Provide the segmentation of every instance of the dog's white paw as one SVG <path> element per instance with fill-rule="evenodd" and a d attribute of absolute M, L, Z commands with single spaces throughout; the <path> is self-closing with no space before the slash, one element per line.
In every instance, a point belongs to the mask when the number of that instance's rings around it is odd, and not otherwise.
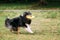
<path fill-rule="evenodd" d="M 28 24 L 26 24 L 27 26 L 27 28 L 25 28 L 29 33 L 33 33 L 33 32 Z"/>
<path fill-rule="evenodd" d="M 25 28 L 29 33 L 33 33 L 33 31 L 29 28 Z"/>

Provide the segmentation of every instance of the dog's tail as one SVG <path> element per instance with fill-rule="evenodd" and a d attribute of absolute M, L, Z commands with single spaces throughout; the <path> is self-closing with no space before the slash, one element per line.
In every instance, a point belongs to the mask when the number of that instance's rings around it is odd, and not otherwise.
<path fill-rule="evenodd" d="M 9 17 L 8 16 L 5 20 L 5 25 L 8 29 L 8 27 L 10 24 L 9 25 L 10 21 Z"/>

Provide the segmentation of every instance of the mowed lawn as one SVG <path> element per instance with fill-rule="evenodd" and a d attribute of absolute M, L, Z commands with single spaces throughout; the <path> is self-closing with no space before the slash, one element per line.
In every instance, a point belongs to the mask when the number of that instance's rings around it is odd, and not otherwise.
<path fill-rule="evenodd" d="M 12 18 L 19 16 L 21 14 L 22 16 L 23 12 L 27 11 L 28 10 L 23 11 L 25 10 L 21 11 L 22 10 L 18 11 L 0 11 L 0 40 L 60 40 L 60 11 L 42 11 L 44 10 L 40 11 L 30 11 L 32 14 L 33 15 L 36 17 L 32 19 L 32 21 L 31 25 L 30 25 L 32 30 L 33 30 L 34 33 L 32 34 L 28 33 L 24 28 L 20 28 L 20 34 L 18 35 L 13 33 L 9 31 L 10 30 L 6 28 L 4 24 L 5 20 L 7 17 L 8 15 L 11 19 Z"/>

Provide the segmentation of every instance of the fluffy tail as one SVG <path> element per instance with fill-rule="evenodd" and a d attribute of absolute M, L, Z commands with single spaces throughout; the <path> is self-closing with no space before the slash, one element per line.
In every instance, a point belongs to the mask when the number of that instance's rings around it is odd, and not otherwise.
<path fill-rule="evenodd" d="M 8 28 L 10 25 L 10 19 L 8 18 L 6 18 L 5 22 L 5 26 Z"/>

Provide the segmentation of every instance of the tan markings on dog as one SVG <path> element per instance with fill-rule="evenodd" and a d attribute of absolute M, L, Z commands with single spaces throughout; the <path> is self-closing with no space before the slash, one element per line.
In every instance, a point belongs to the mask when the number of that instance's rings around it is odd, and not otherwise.
<path fill-rule="evenodd" d="M 13 32 L 13 29 L 11 27 L 10 31 Z"/>
<path fill-rule="evenodd" d="M 20 27 L 18 27 L 17 30 L 17 34 L 19 34 L 19 31 Z"/>

